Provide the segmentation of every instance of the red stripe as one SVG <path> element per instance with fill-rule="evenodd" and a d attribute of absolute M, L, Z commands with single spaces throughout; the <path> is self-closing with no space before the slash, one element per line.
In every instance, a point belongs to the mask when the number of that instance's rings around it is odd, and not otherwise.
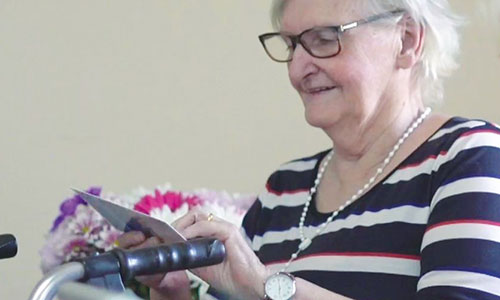
<path fill-rule="evenodd" d="M 295 260 L 298 261 L 304 259 L 312 258 L 317 257 L 330 257 L 334 256 L 341 257 L 380 257 L 391 258 L 406 259 L 420 261 L 420 256 L 413 255 L 409 255 L 393 253 L 369 252 L 340 252 L 336 253 L 332 252 L 323 252 L 321 253 L 317 253 L 300 257 Z M 289 260 L 280 260 L 278 261 L 273 261 L 264 264 L 266 265 L 271 265 L 285 263 Z"/>
<path fill-rule="evenodd" d="M 307 192 L 310 190 L 308 189 L 302 189 L 292 190 L 280 191 L 276 191 L 272 189 L 269 183 L 267 183 L 266 186 L 266 190 L 270 193 L 275 195 L 280 196 L 284 194 L 288 194 L 288 195 L 301 193 L 303 192 Z"/>
<path fill-rule="evenodd" d="M 426 231 L 427 232 L 438 227 L 450 225 L 461 224 L 479 224 L 496 226 L 500 227 L 500 222 L 497 222 L 485 220 L 470 219 L 468 220 L 456 220 L 443 222 L 435 224 L 427 228 Z"/>
<path fill-rule="evenodd" d="M 429 160 L 433 160 L 437 159 L 438 156 L 445 156 L 448 152 L 447 150 L 443 150 L 437 155 L 431 155 L 419 162 L 413 164 L 409 164 L 399 168 L 399 170 L 403 170 L 417 167 Z"/>

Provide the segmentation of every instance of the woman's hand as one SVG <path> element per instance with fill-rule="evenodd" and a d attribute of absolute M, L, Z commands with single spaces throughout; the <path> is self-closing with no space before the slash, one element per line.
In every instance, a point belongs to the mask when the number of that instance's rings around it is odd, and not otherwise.
<path fill-rule="evenodd" d="M 140 276 L 136 277 L 137 280 L 151 288 L 151 299 L 161 300 L 162 299 L 182 299 L 191 300 L 190 287 L 190 283 L 185 271 L 177 271 L 164 274 L 146 276 Z M 142 232 L 132 231 L 119 236 L 117 240 L 120 247 L 126 249 L 132 249 L 150 247 L 158 245 L 162 242 L 156 237 L 152 237 L 147 240 Z"/>
<path fill-rule="evenodd" d="M 226 259 L 220 264 L 207 267 L 198 268 L 191 271 L 206 281 L 217 290 L 240 299 L 262 299 L 264 296 L 264 282 L 269 273 L 266 268 L 259 260 L 245 240 L 238 227 L 230 223 L 216 217 L 209 217 L 209 215 L 199 210 L 192 210 L 174 223 L 175 228 L 188 239 L 200 237 L 212 237 L 218 239 L 225 245 L 226 251 Z"/>

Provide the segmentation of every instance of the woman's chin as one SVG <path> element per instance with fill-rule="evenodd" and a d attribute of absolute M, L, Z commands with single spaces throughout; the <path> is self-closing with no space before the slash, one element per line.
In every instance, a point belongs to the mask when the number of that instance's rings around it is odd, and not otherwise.
<path fill-rule="evenodd" d="M 323 113 L 316 113 L 308 112 L 306 109 L 305 114 L 305 118 L 308 124 L 314 127 L 323 129 L 328 128 L 330 128 L 335 122 L 336 118 L 327 114 Z"/>
<path fill-rule="evenodd" d="M 326 94 L 331 94 L 335 92 L 329 91 L 324 93 L 326 95 L 315 97 L 302 97 L 304 108 L 304 113 L 306 121 L 313 127 L 324 128 L 328 128 L 332 126 L 339 118 L 343 109 L 343 103 L 342 98 L 329 96 Z"/>

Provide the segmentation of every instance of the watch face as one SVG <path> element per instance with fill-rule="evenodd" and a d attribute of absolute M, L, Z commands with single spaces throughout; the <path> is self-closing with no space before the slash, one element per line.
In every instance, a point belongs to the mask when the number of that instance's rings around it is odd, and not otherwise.
<path fill-rule="evenodd" d="M 273 300 L 286 300 L 291 298 L 295 293 L 295 280 L 293 276 L 286 273 L 280 272 L 271 276 L 266 280 L 265 287 L 265 292 L 267 296 Z"/>

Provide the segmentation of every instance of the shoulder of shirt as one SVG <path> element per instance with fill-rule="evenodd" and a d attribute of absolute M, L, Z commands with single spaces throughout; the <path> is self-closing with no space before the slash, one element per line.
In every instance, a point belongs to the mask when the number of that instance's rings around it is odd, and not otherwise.
<path fill-rule="evenodd" d="M 273 190 L 277 189 L 280 193 L 282 189 L 287 190 L 289 185 L 295 186 L 297 180 L 301 181 L 310 174 L 314 171 L 319 161 L 323 159 L 331 149 L 329 149 L 317 153 L 313 155 L 306 156 L 301 158 L 291 160 L 284 163 L 279 166 L 268 178 L 266 185 L 266 190 Z"/>
<path fill-rule="evenodd" d="M 331 149 L 327 149 L 329 150 L 324 150 L 313 155 L 291 160 L 281 164 L 273 174 L 286 171 L 293 171 L 297 172 L 313 170 L 316 166 L 318 162 L 324 158 Z"/>
<path fill-rule="evenodd" d="M 500 126 L 494 123 L 490 122 L 480 119 L 471 119 L 460 117 L 453 117 L 448 121 L 429 138 L 428 142 L 447 142 L 451 143 L 461 137 L 468 136 L 472 136 L 476 134 L 489 133 L 500 134 Z"/>

